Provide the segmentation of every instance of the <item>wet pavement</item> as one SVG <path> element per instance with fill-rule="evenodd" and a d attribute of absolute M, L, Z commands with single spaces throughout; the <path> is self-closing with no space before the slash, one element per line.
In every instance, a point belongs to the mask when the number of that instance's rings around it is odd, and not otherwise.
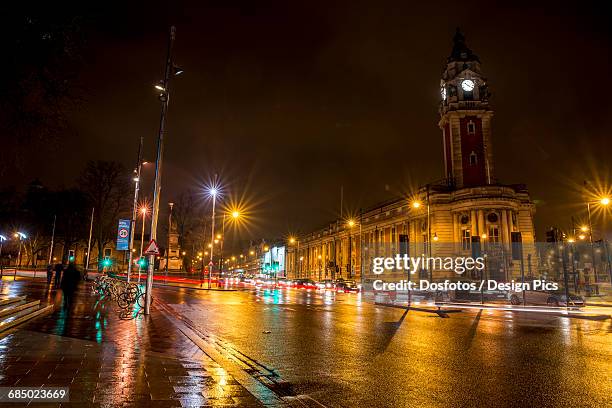
<path fill-rule="evenodd" d="M 260 289 L 227 293 L 156 288 L 157 299 L 166 303 L 179 315 L 190 320 L 205 336 L 211 334 L 223 339 L 228 346 L 275 370 L 294 395 L 307 394 L 326 406 L 389 407 L 516 407 L 520 406 L 555 407 L 567 406 L 596 407 L 612 406 L 612 324 L 609 317 L 593 316 L 569 317 L 545 313 L 486 310 L 462 310 L 443 319 L 434 314 L 384 307 L 361 301 L 360 295 L 287 289 L 276 290 Z"/>
<path fill-rule="evenodd" d="M 99 302 L 86 285 L 82 284 L 72 308 L 68 310 L 62 308 L 62 294 L 42 281 L 19 280 L 15 282 L 4 280 L 0 283 L 0 294 L 13 296 L 26 294 L 31 298 L 57 304 L 54 313 L 31 321 L 0 336 L 0 386 L 36 387 L 67 386 L 70 391 L 70 403 L 48 403 L 41 406 L 124 407 L 141 407 L 222 406 L 257 407 L 263 405 L 233 378 L 227 371 L 209 357 L 196 345 L 175 328 L 163 315 L 156 311 L 146 318 L 142 317 L 131 320 L 120 320 L 112 302 Z M 40 406 L 31 402 L 29 406 Z M 12 405 L 1 403 L 2 407 Z"/>
<path fill-rule="evenodd" d="M 265 400 L 252 383 L 270 383 L 261 373 L 273 373 L 275 382 L 284 386 L 276 393 L 301 398 L 311 406 L 346 407 L 559 407 L 564 406 L 597 407 L 612 406 L 612 321 L 603 315 L 570 317 L 546 313 L 464 309 L 441 318 L 434 314 L 373 305 L 358 295 L 288 289 L 255 289 L 226 292 L 164 287 L 154 288 L 155 310 L 147 319 L 119 320 L 109 303 L 98 303 L 84 288 L 74 309 L 69 313 L 59 310 L 52 315 L 34 321 L 0 339 L 0 385 L 51 384 L 70 384 L 72 406 L 259 406 L 262 401 L 274 406 L 274 399 Z M 61 302 L 61 296 L 41 283 L 17 279 L 16 283 L 3 282 L 0 293 L 36 293 L 35 297 L 48 302 Z"/>

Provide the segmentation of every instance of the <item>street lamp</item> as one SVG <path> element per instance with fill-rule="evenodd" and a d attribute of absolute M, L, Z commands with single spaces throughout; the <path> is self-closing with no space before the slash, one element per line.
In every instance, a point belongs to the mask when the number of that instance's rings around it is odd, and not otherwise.
<path fill-rule="evenodd" d="M 352 269 L 353 271 L 352 261 L 353 257 L 352 256 L 352 240 L 351 231 L 352 229 L 356 224 L 355 220 L 351 219 L 347 222 L 347 224 L 349 228 L 348 232 L 349 244 L 349 251 L 348 255 L 349 261 L 349 265 L 347 273 L 349 279 L 353 278 L 352 277 Z"/>
<path fill-rule="evenodd" d="M 153 194 L 153 202 L 151 228 L 150 238 L 154 241 L 157 237 L 157 229 L 159 206 L 161 191 L 161 182 L 163 158 L 164 146 L 164 139 L 166 123 L 166 116 L 168 111 L 170 90 L 169 89 L 171 78 L 176 75 L 175 66 L 173 62 L 173 47 L 175 38 L 176 28 L 171 25 L 169 36 L 166 61 L 163 81 L 155 88 L 160 91 L 159 98 L 161 105 L 161 109 L 160 122 L 157 143 L 156 165 Z M 155 263 L 155 255 L 150 255 L 147 276 L 145 296 L 145 315 L 149 315 L 152 298 L 153 278 Z"/>
<path fill-rule="evenodd" d="M 145 223 L 146 225 L 145 218 L 147 214 L 148 210 L 148 209 L 146 205 L 142 205 L 139 209 L 140 214 L 141 212 L 142 218 L 142 222 L 141 241 L 139 259 L 138 281 L 139 284 L 140 282 L 142 267 L 142 262 L 144 245 L 144 241 Z"/>
<path fill-rule="evenodd" d="M 217 235 L 217 239 L 221 240 L 220 241 L 220 254 L 219 267 L 221 272 L 223 273 L 223 253 L 225 237 L 225 229 L 227 212 L 223 212 L 222 229 L 222 234 Z M 231 211 L 231 217 L 235 220 L 237 220 L 241 215 L 240 211 L 236 210 L 232 210 L 234 211 Z"/>
<path fill-rule="evenodd" d="M 588 225 L 589 239 L 591 250 L 591 258 L 593 267 L 594 281 L 596 284 L 598 281 L 597 270 L 595 261 L 593 241 L 592 231 L 593 229 L 592 225 L 591 212 L 591 204 L 599 204 L 603 206 L 608 206 L 610 203 L 610 197 L 602 197 L 595 201 L 587 201 Z M 612 280 L 612 269 L 610 272 Z M 585 230 L 581 228 L 581 230 Z"/>
<path fill-rule="evenodd" d="M 3 275 L 3 266 L 2 253 L 2 249 L 4 241 L 8 240 L 7 239 L 4 235 L 0 235 L 0 279 Z"/>
<path fill-rule="evenodd" d="M 20 269 L 21 265 L 21 256 L 22 240 L 27 238 L 26 234 L 22 232 L 15 232 L 14 237 L 19 239 L 18 261 L 18 266 Z M 17 270 L 17 266 L 15 269 L 14 280 L 16 279 Z"/>
<path fill-rule="evenodd" d="M 214 264 L 213 260 L 214 252 L 215 232 L 215 213 L 216 199 L 219 194 L 218 186 L 217 188 L 216 184 L 216 176 L 215 181 L 212 186 L 208 190 L 208 194 L 212 199 L 211 229 L 211 244 L 209 245 L 210 249 L 210 256 L 208 280 L 208 288 L 211 289 L 212 269 Z"/>
<path fill-rule="evenodd" d="M 427 208 L 427 248 L 426 246 L 428 258 L 431 258 L 432 255 L 431 250 L 431 221 L 430 202 L 429 185 L 426 185 L 426 194 L 425 201 Z M 412 207 L 417 210 L 423 205 L 419 200 L 413 200 Z M 429 281 L 431 282 L 433 279 L 433 269 L 428 264 L 427 268 L 429 273 Z"/>

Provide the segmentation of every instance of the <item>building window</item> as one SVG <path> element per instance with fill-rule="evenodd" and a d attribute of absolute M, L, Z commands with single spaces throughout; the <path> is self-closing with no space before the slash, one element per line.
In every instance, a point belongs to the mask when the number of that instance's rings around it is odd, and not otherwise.
<path fill-rule="evenodd" d="M 469 156 L 469 164 L 472 165 L 476 165 L 477 163 L 477 156 L 475 152 L 473 151 L 472 151 Z"/>
<path fill-rule="evenodd" d="M 468 224 L 470 219 L 468 215 L 462 215 L 460 218 L 460 220 L 461 224 L 465 225 Z"/>
<path fill-rule="evenodd" d="M 429 245 L 428 238 L 427 234 L 423 234 L 423 252 L 424 254 L 429 255 L 428 248 Z"/>
<path fill-rule="evenodd" d="M 497 223 L 498 221 L 498 215 L 494 212 L 492 212 L 487 215 L 487 220 L 491 223 Z"/>
<path fill-rule="evenodd" d="M 473 121 L 469 121 L 467 125 L 467 130 L 468 134 L 475 134 L 476 132 L 475 123 Z"/>
<path fill-rule="evenodd" d="M 462 232 L 462 249 L 465 250 L 470 250 L 471 248 L 471 233 L 469 229 L 463 229 Z"/>
<path fill-rule="evenodd" d="M 490 244 L 491 243 L 498 243 L 500 242 L 499 237 L 499 227 L 495 225 L 496 226 L 492 225 L 493 226 L 489 226 L 489 236 L 488 236 Z"/>

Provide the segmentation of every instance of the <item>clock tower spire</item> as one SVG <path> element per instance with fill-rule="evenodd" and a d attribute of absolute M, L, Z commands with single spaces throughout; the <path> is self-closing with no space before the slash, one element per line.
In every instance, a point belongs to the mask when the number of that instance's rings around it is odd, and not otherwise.
<path fill-rule="evenodd" d="M 442 131 L 444 152 L 445 175 L 457 188 L 487 185 L 494 183 L 491 141 L 491 120 L 494 112 L 489 108 L 489 95 L 486 78 L 482 75 L 480 60 L 466 45 L 464 36 L 458 28 L 453 39 L 453 47 L 440 81 L 441 100 L 439 109 L 440 117 L 439 126 Z"/>

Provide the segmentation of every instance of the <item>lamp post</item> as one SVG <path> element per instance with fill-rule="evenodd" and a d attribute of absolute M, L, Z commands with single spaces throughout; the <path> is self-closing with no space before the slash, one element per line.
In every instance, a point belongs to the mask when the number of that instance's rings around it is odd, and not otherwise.
<path fill-rule="evenodd" d="M 209 189 L 209 194 L 212 198 L 212 203 L 211 226 L 211 238 L 210 255 L 208 283 L 208 288 L 211 289 L 212 269 L 214 265 L 213 257 L 214 251 L 215 229 L 215 214 L 216 198 L 218 194 L 218 190 L 213 184 L 213 187 Z"/>
<path fill-rule="evenodd" d="M 146 224 L 145 219 L 147 212 L 147 208 L 146 206 L 142 206 L 139 210 L 142 215 L 142 223 L 141 240 L 140 247 L 139 260 L 138 279 L 138 283 L 140 283 L 141 273 L 142 268 L 141 261 L 143 257 L 144 242 L 145 224 Z"/>
<path fill-rule="evenodd" d="M 17 269 L 21 267 L 21 257 L 22 239 L 23 239 L 27 238 L 26 234 L 25 234 L 21 232 L 15 232 L 14 236 L 19 239 L 18 259 L 18 266 L 15 267 L 14 280 L 16 280 Z"/>
<path fill-rule="evenodd" d="M 162 104 L 161 109 L 160 123 L 158 136 L 154 188 L 152 217 L 151 228 L 151 240 L 157 239 L 157 229 L 161 184 L 165 128 L 170 94 L 169 90 L 170 81 L 172 77 L 182 72 L 173 63 L 172 53 L 175 36 L 176 28 L 171 25 L 169 37 L 164 77 L 160 84 L 155 86 L 159 92 L 159 98 Z M 155 255 L 151 255 L 148 266 L 146 287 L 145 306 L 145 315 L 150 314 L 151 299 L 152 299 L 153 276 L 155 263 Z"/>
<path fill-rule="evenodd" d="M 170 208 L 169 213 L 169 217 L 168 221 L 169 223 L 168 228 L 168 232 L 166 254 L 165 276 L 165 283 L 167 283 L 167 278 L 169 267 L 169 262 L 170 242 L 170 238 L 172 222 L 172 215 L 174 203 L 173 202 L 169 202 L 169 206 Z"/>
<path fill-rule="evenodd" d="M 3 276 L 3 266 L 2 253 L 2 249 L 4 241 L 8 240 L 7 239 L 4 235 L 0 235 L 0 280 Z"/>
<path fill-rule="evenodd" d="M 134 193 L 132 211 L 130 234 L 128 253 L 127 281 L 130 282 L 130 279 L 133 262 L 133 250 L 135 230 L 138 206 L 138 199 L 140 182 L 142 165 L 144 164 L 142 161 L 142 154 L 144 139 L 141 134 L 140 138 L 138 151 L 136 168 L 134 170 Z"/>
<path fill-rule="evenodd" d="M 289 237 L 288 241 L 290 245 L 292 245 L 296 244 L 296 248 L 294 252 L 293 259 L 293 271 L 294 275 L 298 276 L 297 271 L 297 257 L 299 254 L 299 240 L 294 237 Z"/>
<path fill-rule="evenodd" d="M 219 269 L 222 274 L 223 272 L 223 267 L 224 263 L 223 262 L 224 260 L 223 255 L 225 236 L 225 229 L 227 212 L 224 212 L 222 222 L 222 233 L 220 239 L 220 252 Z M 238 210 L 234 210 L 231 212 L 231 216 L 233 220 L 237 220 L 241 216 L 241 212 Z"/>
<path fill-rule="evenodd" d="M 348 279 L 352 279 L 352 241 L 351 232 L 356 223 L 353 219 L 351 219 L 347 222 L 348 228 L 349 226 L 348 233 L 348 257 L 349 262 L 347 274 Z"/>
<path fill-rule="evenodd" d="M 591 215 L 591 204 L 599 204 L 603 206 L 608 206 L 610 203 L 610 197 L 603 197 L 596 201 L 587 201 L 588 226 L 589 238 L 590 245 L 591 251 L 591 258 L 593 267 L 594 281 L 596 284 L 598 281 L 597 272 L 594 253 L 593 237 L 592 232 L 593 231 Z M 612 280 L 612 270 L 611 273 L 611 282 Z"/>
<path fill-rule="evenodd" d="M 427 238 L 426 247 L 427 257 L 431 259 L 431 224 L 430 219 L 431 215 L 430 206 L 430 198 L 429 185 L 426 185 L 426 199 L 425 199 L 427 214 L 426 222 Z M 430 283 L 433 279 L 433 272 L 430 266 L 428 261 L 427 266 L 429 277 Z M 413 208 L 418 209 L 422 206 L 421 202 L 417 200 L 412 203 Z"/>

